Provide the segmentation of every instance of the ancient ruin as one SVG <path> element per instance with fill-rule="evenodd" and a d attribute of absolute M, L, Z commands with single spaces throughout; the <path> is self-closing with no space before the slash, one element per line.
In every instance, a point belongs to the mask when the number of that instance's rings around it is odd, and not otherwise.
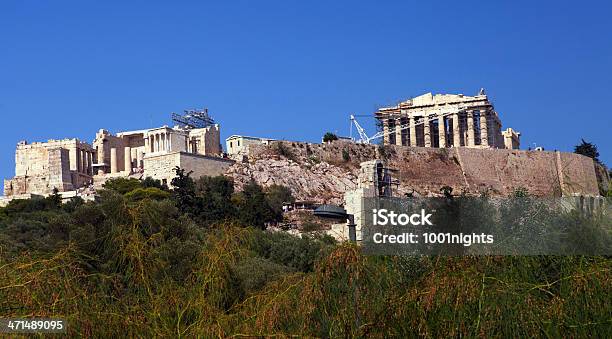
<path fill-rule="evenodd" d="M 384 144 L 390 145 L 444 148 L 449 147 L 494 148 L 519 149 L 520 144 L 519 133 L 510 128 L 502 132 L 501 121 L 497 112 L 485 93 L 484 88 L 475 96 L 468 96 L 461 94 L 437 94 L 427 93 L 402 102 L 392 107 L 381 108 L 374 114 L 382 125 L 384 140 Z"/>
<path fill-rule="evenodd" d="M 60 192 L 70 191 L 95 184 L 99 186 L 108 178 L 121 176 L 150 177 L 160 180 L 168 185 L 174 176 L 173 168 L 180 167 L 193 172 L 195 176 L 222 174 L 234 161 L 222 158 L 222 150 L 220 142 L 220 128 L 208 118 L 207 123 L 199 125 L 179 124 L 174 127 L 163 126 L 158 128 L 124 132 L 113 134 L 102 128 L 96 135 L 92 146 L 77 139 L 53 140 L 29 144 L 24 140 L 17 145 L 15 157 L 16 163 L 15 177 L 4 181 L 4 197 L 14 197 L 26 194 L 46 195 L 56 189 Z M 175 117 L 175 122 L 186 121 Z"/>
<path fill-rule="evenodd" d="M 226 175 L 233 179 L 237 189 L 253 180 L 265 187 L 274 184 L 288 186 L 299 201 L 352 205 L 360 197 L 371 196 L 372 183 L 389 176 L 373 170 L 381 166 L 393 168 L 394 185 L 384 188 L 396 196 L 414 194 L 418 196 L 440 196 L 440 187 L 447 186 L 457 193 L 475 195 L 508 196 L 518 187 L 527 188 L 532 195 L 553 197 L 570 196 L 598 196 L 598 189 L 593 160 L 573 153 L 518 150 L 520 134 L 511 128 L 502 131 L 499 117 L 483 90 L 476 96 L 426 94 L 376 112 L 375 117 L 383 122 L 383 145 L 373 145 L 352 140 L 338 140 L 329 143 L 313 144 L 233 135 L 226 139 L 228 154 L 224 154 L 220 142 L 220 127 L 208 115 L 207 110 L 190 110 L 181 115 L 173 114 L 174 128 L 169 126 L 116 133 L 101 129 L 95 136 L 92 146 L 77 139 L 54 140 L 29 144 L 25 141 L 18 143 L 15 155 L 15 177 L 4 181 L 4 198 L 0 198 L 0 206 L 15 198 L 27 198 L 29 194 L 48 195 L 56 188 L 65 197 L 79 196 L 86 188 L 90 197 L 108 178 L 123 177 L 142 178 L 151 177 L 169 185 L 175 176 L 174 168 L 178 167 L 193 172 L 191 177 Z"/>
<path fill-rule="evenodd" d="M 31 193 L 46 194 L 56 188 L 60 191 L 69 191 L 88 184 L 92 182 L 93 166 L 95 155 L 94 149 L 88 144 L 75 139 L 66 139 L 62 140 L 51 140 L 29 144 L 24 140 L 17 144 L 15 155 L 15 178 L 4 180 L 4 195 L 8 196 Z"/>

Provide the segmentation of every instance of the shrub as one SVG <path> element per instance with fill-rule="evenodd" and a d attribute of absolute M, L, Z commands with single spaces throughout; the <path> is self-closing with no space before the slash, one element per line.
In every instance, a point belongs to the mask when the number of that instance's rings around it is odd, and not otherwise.
<path fill-rule="evenodd" d="M 265 194 L 266 200 L 272 211 L 274 216 L 275 221 L 281 221 L 283 214 L 283 207 L 284 203 L 294 203 L 295 199 L 292 194 L 291 190 L 288 187 L 281 185 L 274 184 L 265 189 Z"/>
<path fill-rule="evenodd" d="M 262 288 L 269 282 L 274 280 L 286 274 L 294 271 L 295 270 L 287 266 L 275 263 L 270 260 L 259 257 L 250 257 L 238 262 L 234 271 L 240 283 L 240 287 L 245 296 L 258 291 Z"/>
<path fill-rule="evenodd" d="M 276 216 L 273 210 L 268 203 L 264 193 L 262 187 L 255 182 L 251 181 L 243 187 L 243 191 L 240 194 L 238 209 L 238 216 L 243 225 L 248 226 L 252 226 L 261 229 L 265 228 L 266 223 L 271 222 L 276 220 Z"/>
<path fill-rule="evenodd" d="M 348 150 L 347 149 L 343 149 L 342 152 L 342 157 L 345 162 L 351 161 L 350 160 L 350 155 Z"/>
<path fill-rule="evenodd" d="M 121 194 L 125 194 L 135 189 L 143 187 L 141 183 L 138 179 L 132 178 L 127 178 L 119 177 L 117 178 L 113 178 L 108 180 L 102 185 L 104 189 L 111 190 L 117 192 Z"/>
<path fill-rule="evenodd" d="M 336 140 L 338 140 L 338 138 L 336 134 L 329 132 L 327 132 L 323 137 L 323 142 L 330 142 Z"/>
<path fill-rule="evenodd" d="M 149 187 L 147 188 L 138 188 L 131 191 L 125 194 L 126 199 L 130 201 L 139 201 L 144 199 L 161 200 L 167 199 L 170 197 L 170 193 L 155 187 Z"/>
<path fill-rule="evenodd" d="M 295 160 L 295 156 L 290 148 L 282 141 L 279 141 L 274 143 L 272 148 L 274 152 L 280 156 L 282 156 L 290 160 Z"/>

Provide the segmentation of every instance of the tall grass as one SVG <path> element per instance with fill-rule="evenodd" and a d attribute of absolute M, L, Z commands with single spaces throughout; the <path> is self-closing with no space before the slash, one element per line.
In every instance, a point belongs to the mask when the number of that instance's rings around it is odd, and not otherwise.
<path fill-rule="evenodd" d="M 4 247 L 0 250 L 0 317 L 62 317 L 68 319 L 68 335 L 74 336 L 117 337 L 224 337 L 235 336 L 390 337 L 610 337 L 612 326 L 612 303 L 611 259 L 607 257 L 555 256 L 494 257 L 400 257 L 364 256 L 359 247 L 351 244 L 326 245 L 316 240 L 299 239 L 284 235 L 272 234 L 230 223 L 219 224 L 205 231 L 183 216 L 169 202 L 144 200 L 132 204 L 119 197 L 108 197 L 103 203 L 81 206 L 72 214 L 64 215 L 66 225 L 53 227 L 67 231 L 51 250 L 21 249 L 13 253 Z M 317 247 L 317 252 L 297 251 L 289 258 L 277 255 L 283 251 L 269 248 L 275 244 L 294 248 Z M 308 259 L 299 256 L 314 256 L 314 264 Z M 82 230 L 91 230 L 92 234 L 85 236 Z M 99 212 L 104 218 L 93 218 Z"/>

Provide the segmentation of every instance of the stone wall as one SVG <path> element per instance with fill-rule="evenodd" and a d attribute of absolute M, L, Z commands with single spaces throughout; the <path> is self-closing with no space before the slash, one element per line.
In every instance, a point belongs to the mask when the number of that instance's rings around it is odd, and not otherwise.
<path fill-rule="evenodd" d="M 592 159 L 572 153 L 512 150 L 488 150 L 465 148 L 457 148 L 433 150 L 421 148 L 404 147 L 396 150 L 399 154 L 390 159 L 389 165 L 399 170 L 399 178 L 402 184 L 400 188 L 402 192 L 413 189 L 422 196 L 438 192 L 442 186 L 451 186 L 456 193 L 464 192 L 474 194 L 486 192 L 494 196 L 507 196 L 520 187 L 525 188 L 532 194 L 539 196 L 598 195 L 597 184 Z"/>
<path fill-rule="evenodd" d="M 144 169 L 143 177 L 151 177 L 160 180 L 169 184 L 175 176 L 174 168 L 178 166 L 188 171 L 193 171 L 191 177 L 195 179 L 204 176 L 217 176 L 223 174 L 235 162 L 230 160 L 216 157 L 211 157 L 202 155 L 183 152 L 176 152 L 172 153 L 145 156 L 144 161 Z"/>
<path fill-rule="evenodd" d="M 265 145 L 249 145 L 244 160 L 231 166 L 226 174 L 233 177 L 238 187 L 252 179 L 265 186 L 280 184 L 290 187 L 298 199 L 342 204 L 344 192 L 357 188 L 357 178 L 360 162 L 382 158 L 387 166 L 397 170 L 394 175 L 401 182 L 395 194 L 402 196 L 407 193 L 423 196 L 441 195 L 440 188 L 450 186 L 455 194 L 465 193 L 475 195 L 485 192 L 493 196 L 507 196 L 520 187 L 525 188 L 532 194 L 539 196 L 598 195 L 597 182 L 592 159 L 572 153 L 494 149 L 456 148 L 437 148 L 367 145 L 338 141 L 327 144 L 310 144 L 283 141 Z"/>
<path fill-rule="evenodd" d="M 72 177 L 73 173 L 70 169 L 70 151 L 63 148 L 58 148 L 50 149 L 46 148 L 37 148 L 26 153 L 30 155 L 28 158 L 30 161 L 35 160 L 36 162 L 27 168 L 26 175 L 18 175 L 11 179 L 4 180 L 4 195 L 8 196 L 25 194 L 29 193 L 42 195 L 51 193 L 55 187 L 60 191 L 65 191 L 74 189 L 73 179 Z M 25 152 L 18 152 L 17 158 L 23 157 Z"/>

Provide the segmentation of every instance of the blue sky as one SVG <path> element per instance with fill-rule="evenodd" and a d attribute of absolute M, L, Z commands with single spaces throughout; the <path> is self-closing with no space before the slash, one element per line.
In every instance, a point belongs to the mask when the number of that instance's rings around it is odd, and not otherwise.
<path fill-rule="evenodd" d="M 234 133 L 317 142 L 326 130 L 348 135 L 349 113 L 370 114 L 378 107 L 427 92 L 476 94 L 480 86 L 486 89 L 505 125 L 521 131 L 523 148 L 535 145 L 568 151 L 583 138 L 598 145 L 602 161 L 612 165 L 612 142 L 610 136 L 612 105 L 606 103 L 612 94 L 612 5 L 606 2 L 518 1 L 450 1 L 446 2 L 366 1 L 48 1 L 5 0 L 0 3 L 0 115 L 3 127 L 0 136 L 0 178 L 14 176 L 14 147 L 19 140 L 38 141 L 54 138 L 75 137 L 91 142 L 97 130 L 104 127 L 114 132 L 169 124 L 170 112 L 206 106 L 221 125 L 222 139 Z M 373 119 L 361 118 L 361 122 L 373 133 Z"/>

